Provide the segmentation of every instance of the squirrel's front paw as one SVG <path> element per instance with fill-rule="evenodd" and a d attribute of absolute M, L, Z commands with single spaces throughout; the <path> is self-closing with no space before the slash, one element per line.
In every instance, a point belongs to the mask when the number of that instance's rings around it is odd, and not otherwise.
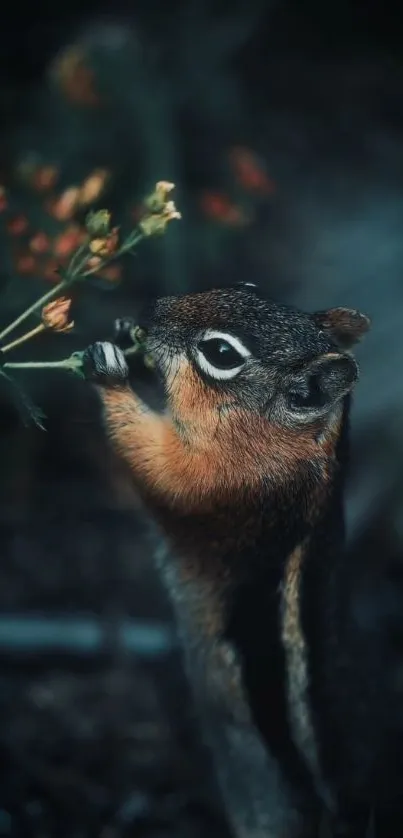
<path fill-rule="evenodd" d="M 116 318 L 114 322 L 113 341 L 121 348 L 128 348 L 134 345 L 134 335 L 137 325 L 134 318 L 128 317 Z"/>
<path fill-rule="evenodd" d="M 83 371 L 86 378 L 96 383 L 103 384 L 109 386 L 119 385 L 127 381 L 129 373 L 128 367 L 125 356 L 121 349 L 115 345 L 109 342 L 96 342 L 88 347 L 83 354 Z"/>

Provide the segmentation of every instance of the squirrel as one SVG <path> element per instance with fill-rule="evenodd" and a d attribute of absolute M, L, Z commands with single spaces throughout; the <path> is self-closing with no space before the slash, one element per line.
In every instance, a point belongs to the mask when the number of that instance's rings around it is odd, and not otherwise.
<path fill-rule="evenodd" d="M 85 377 L 93 383 L 101 399 L 103 424 L 112 446 L 128 467 L 131 479 L 164 536 L 157 559 L 175 606 L 187 665 L 228 817 L 237 838 L 313 838 L 317 833 L 324 808 L 336 817 L 341 804 L 329 768 L 323 761 L 320 724 L 321 686 L 317 686 L 316 669 L 320 667 L 325 626 L 319 588 L 324 574 L 332 575 L 344 543 L 343 490 L 348 453 L 348 427 L 351 392 L 360 372 L 350 349 L 369 330 L 370 319 L 355 309 L 335 308 L 311 314 L 268 300 L 252 283 L 160 299 L 151 305 L 146 317 L 147 353 L 153 360 L 167 399 L 164 411 L 152 410 L 130 386 L 127 361 L 118 343 L 128 325 L 122 320 L 114 342 L 96 342 L 84 352 Z M 344 822 L 335 834 L 350 835 Z"/>

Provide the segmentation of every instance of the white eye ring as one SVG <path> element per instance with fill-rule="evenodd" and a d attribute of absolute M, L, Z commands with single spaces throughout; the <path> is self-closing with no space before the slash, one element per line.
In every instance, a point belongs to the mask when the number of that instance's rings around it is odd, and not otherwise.
<path fill-rule="evenodd" d="M 234 378 L 240 371 L 243 367 L 243 363 L 229 369 L 222 369 L 218 368 L 208 361 L 201 349 L 198 346 L 195 352 L 195 359 L 201 370 L 212 378 L 219 380 L 228 380 Z M 203 333 L 200 340 L 204 341 L 217 339 L 225 341 L 245 360 L 252 355 L 251 353 L 238 338 L 225 332 L 212 330 L 208 330 Z"/>

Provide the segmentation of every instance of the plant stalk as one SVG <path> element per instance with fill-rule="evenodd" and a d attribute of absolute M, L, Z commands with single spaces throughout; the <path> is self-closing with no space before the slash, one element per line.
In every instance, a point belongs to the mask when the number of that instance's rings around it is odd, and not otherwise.
<path fill-rule="evenodd" d="M 4 329 L 0 333 L 0 341 L 23 322 L 32 314 L 42 307 L 70 285 L 72 281 L 64 279 L 34 303 L 13 321 Z"/>
<path fill-rule="evenodd" d="M 116 252 L 109 257 L 103 260 L 101 264 L 86 271 L 81 270 L 84 268 L 89 256 L 87 256 L 77 264 L 78 257 L 82 255 L 83 251 L 87 248 L 85 244 L 75 253 L 67 270 L 67 277 L 42 296 L 0 332 L 0 341 L 4 339 L 11 331 L 13 331 L 32 314 L 62 292 L 66 290 L 72 283 L 80 279 L 83 279 L 100 271 L 111 262 L 133 248 L 144 238 L 144 234 L 140 232 L 129 237 Z"/>
<path fill-rule="evenodd" d="M 81 367 L 81 361 L 77 359 L 77 361 L 70 359 L 64 359 L 66 360 L 51 362 L 7 362 L 2 365 L 2 368 L 13 369 L 43 368 L 66 369 L 73 370 Z"/>
<path fill-rule="evenodd" d="M 13 349 L 38 334 L 42 333 L 45 329 L 43 322 L 31 330 L 15 340 L 11 342 L 5 346 L 1 347 L 1 351 L 4 353 Z"/>
<path fill-rule="evenodd" d="M 72 370 L 79 369 L 82 365 L 82 361 L 78 358 L 71 357 L 60 361 L 46 362 L 7 362 L 2 365 L 3 368 L 12 369 L 26 369 L 30 368 L 43 369 L 51 368 L 52 369 L 63 369 Z M 139 346 L 135 345 L 123 351 L 124 356 L 129 356 L 139 352 Z"/>

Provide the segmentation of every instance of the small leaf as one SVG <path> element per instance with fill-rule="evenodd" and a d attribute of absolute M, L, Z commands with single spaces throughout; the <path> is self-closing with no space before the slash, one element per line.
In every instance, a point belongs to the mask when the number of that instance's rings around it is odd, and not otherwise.
<path fill-rule="evenodd" d="M 2 369 L 0 369 L 0 376 L 6 379 L 10 386 L 12 400 L 18 411 L 25 426 L 28 427 L 32 421 L 36 426 L 42 430 L 46 430 L 43 421 L 46 417 L 42 410 L 36 405 L 34 403 L 28 395 L 17 382 Z"/>
<path fill-rule="evenodd" d="M 70 357 L 71 359 L 75 359 L 80 361 L 80 365 L 76 366 L 72 364 L 70 368 L 71 372 L 79 377 L 79 378 L 84 379 L 85 377 L 83 369 L 83 361 L 84 351 L 74 351 Z"/>

